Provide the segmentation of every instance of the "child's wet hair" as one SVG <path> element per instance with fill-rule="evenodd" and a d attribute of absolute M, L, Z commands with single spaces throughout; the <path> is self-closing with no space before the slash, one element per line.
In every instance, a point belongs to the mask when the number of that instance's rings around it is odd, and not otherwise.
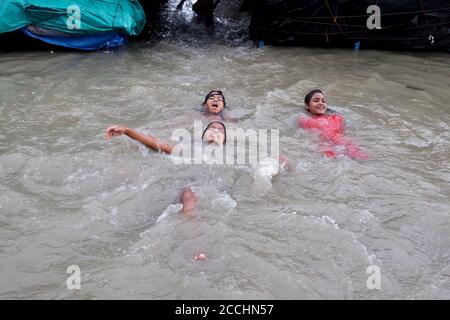
<path fill-rule="evenodd" d="M 306 95 L 304 100 L 305 104 L 309 105 L 310 101 L 314 94 L 319 93 L 320 93 L 324 95 L 324 93 L 320 90 L 318 89 L 316 89 L 311 91 Z"/>

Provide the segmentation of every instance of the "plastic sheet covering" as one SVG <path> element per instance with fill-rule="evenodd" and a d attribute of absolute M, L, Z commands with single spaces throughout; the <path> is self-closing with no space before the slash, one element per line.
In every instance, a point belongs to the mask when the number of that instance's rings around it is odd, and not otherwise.
<path fill-rule="evenodd" d="M 115 31 L 90 34 L 65 34 L 52 32 L 45 29 L 39 29 L 26 27 L 20 30 L 25 34 L 33 38 L 52 44 L 69 48 L 88 51 L 102 49 L 112 49 L 124 45 L 127 41 L 125 36 Z"/>
<path fill-rule="evenodd" d="M 29 25 L 33 25 L 44 29 L 79 35 L 101 33 L 114 31 L 123 33 L 127 35 L 137 35 L 143 30 L 146 21 L 145 14 L 138 0 L 57 0 L 0 0 L 0 33 L 9 32 L 20 29 Z"/>

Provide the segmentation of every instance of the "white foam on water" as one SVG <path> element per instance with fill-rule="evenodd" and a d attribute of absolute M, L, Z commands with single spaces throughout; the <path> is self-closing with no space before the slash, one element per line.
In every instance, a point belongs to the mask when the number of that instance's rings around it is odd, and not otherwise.
<path fill-rule="evenodd" d="M 378 220 L 369 210 L 365 209 L 360 214 L 359 222 L 362 226 L 362 231 L 366 231 L 368 229 L 369 225 L 372 221 L 374 221 L 378 222 Z"/>
<path fill-rule="evenodd" d="M 255 167 L 255 175 L 270 177 L 274 176 L 274 175 L 278 174 L 279 170 L 279 163 L 277 159 L 268 157 L 270 158 L 265 158 L 260 161 L 259 162 Z"/>
<path fill-rule="evenodd" d="M 117 227 L 118 226 L 117 219 L 117 215 L 118 209 L 117 207 L 113 207 L 111 211 L 111 214 L 112 218 L 110 220 L 111 224 L 112 224 Z"/>
<path fill-rule="evenodd" d="M 337 224 L 336 220 L 326 215 L 324 216 L 318 217 L 311 215 L 309 215 L 309 219 L 310 217 L 314 222 L 319 223 L 325 225 L 333 226 L 333 228 L 338 229 L 340 229 L 338 224 Z"/>
<path fill-rule="evenodd" d="M 375 254 L 370 254 L 366 246 L 360 242 L 356 234 L 351 231 L 341 229 L 335 219 L 327 215 L 326 215 L 319 217 L 314 216 L 310 215 L 309 217 L 320 224 L 332 226 L 334 229 L 343 231 L 350 234 L 354 243 L 360 245 L 367 259 L 368 263 L 372 265 L 373 264 L 377 261 L 377 258 Z M 363 212 L 367 211 L 366 215 L 367 214 L 373 217 L 368 210 L 364 210 Z"/>
<path fill-rule="evenodd" d="M 355 234 L 351 233 L 353 237 L 353 242 L 361 246 L 362 249 L 366 257 L 369 264 L 372 265 L 379 262 L 376 262 L 377 258 L 375 254 L 370 254 L 366 246 L 360 242 Z"/>
<path fill-rule="evenodd" d="M 268 157 L 263 159 L 256 164 L 252 168 L 254 179 L 254 189 L 262 191 L 264 190 L 269 191 L 272 187 L 272 177 L 279 173 L 280 167 L 278 159 Z"/>
<path fill-rule="evenodd" d="M 326 215 L 327 216 L 324 216 L 320 217 L 320 220 L 322 223 L 331 225 L 336 229 L 340 229 L 338 224 L 337 224 L 336 220 Z"/>
<path fill-rule="evenodd" d="M 306 173 L 310 170 L 310 166 L 307 162 L 303 161 L 299 161 L 297 164 L 296 169 L 296 171 L 303 172 L 301 173 Z"/>
<path fill-rule="evenodd" d="M 212 202 L 213 207 L 215 207 L 227 210 L 227 211 L 231 211 L 232 210 L 236 207 L 237 203 L 236 202 L 229 194 L 224 191 L 219 193 L 218 193 L 214 200 Z"/>
<path fill-rule="evenodd" d="M 157 219 L 156 222 L 158 223 L 164 220 L 170 215 L 175 213 L 179 213 L 181 212 L 183 208 L 183 204 L 181 203 L 176 203 L 178 204 L 173 204 L 169 205 Z"/>

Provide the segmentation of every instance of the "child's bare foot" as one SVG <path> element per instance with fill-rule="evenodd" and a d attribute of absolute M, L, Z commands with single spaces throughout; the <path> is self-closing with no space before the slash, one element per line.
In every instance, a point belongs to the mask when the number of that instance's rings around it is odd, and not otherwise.
<path fill-rule="evenodd" d="M 206 259 L 206 255 L 203 253 L 196 253 L 194 257 L 194 260 L 197 261 L 202 261 Z"/>

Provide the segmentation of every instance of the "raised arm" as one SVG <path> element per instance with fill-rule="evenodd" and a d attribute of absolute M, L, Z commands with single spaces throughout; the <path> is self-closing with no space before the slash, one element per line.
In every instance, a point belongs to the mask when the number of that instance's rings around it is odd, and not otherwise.
<path fill-rule="evenodd" d="M 146 146 L 156 151 L 162 151 L 166 153 L 171 154 L 172 152 L 173 146 L 167 143 L 160 142 L 154 137 L 149 135 L 145 135 L 133 129 L 129 128 L 125 126 L 116 125 L 110 127 L 106 130 L 105 135 L 106 139 L 111 139 L 112 137 L 119 136 L 123 134 L 135 140 L 140 142 Z"/>

